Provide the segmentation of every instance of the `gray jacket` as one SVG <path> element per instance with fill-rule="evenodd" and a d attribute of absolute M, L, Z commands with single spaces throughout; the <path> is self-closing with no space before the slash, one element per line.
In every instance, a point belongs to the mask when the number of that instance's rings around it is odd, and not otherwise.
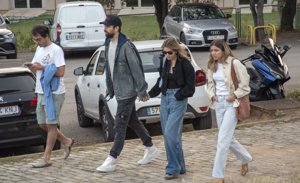
<path fill-rule="evenodd" d="M 106 67 L 105 65 L 106 73 L 106 77 L 107 91 L 111 98 L 115 95 L 117 100 L 122 100 L 132 98 L 137 96 L 142 97 L 147 95 L 146 89 L 147 91 L 148 86 L 145 80 L 142 64 L 141 60 L 136 48 L 127 38 L 124 34 L 120 33 L 118 40 L 118 44 L 116 50 L 114 67 L 113 72 L 113 82 L 112 80 L 111 73 L 108 60 L 108 51 L 109 47 L 110 39 L 106 39 L 105 46 L 105 51 Z"/>

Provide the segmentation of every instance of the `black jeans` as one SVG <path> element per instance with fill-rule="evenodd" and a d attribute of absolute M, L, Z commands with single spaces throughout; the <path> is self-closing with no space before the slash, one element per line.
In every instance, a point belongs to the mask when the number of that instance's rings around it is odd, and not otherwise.
<path fill-rule="evenodd" d="M 136 97 L 132 98 L 123 100 L 119 100 L 117 101 L 118 105 L 117 110 L 115 121 L 115 132 L 114 143 L 109 154 L 115 158 L 120 155 L 121 152 L 123 148 L 126 135 L 127 126 L 129 126 L 139 137 L 142 141 L 144 146 L 149 147 L 153 146 L 152 140 L 148 132 L 144 126 L 138 119 L 136 114 L 136 110 L 135 103 Z"/>

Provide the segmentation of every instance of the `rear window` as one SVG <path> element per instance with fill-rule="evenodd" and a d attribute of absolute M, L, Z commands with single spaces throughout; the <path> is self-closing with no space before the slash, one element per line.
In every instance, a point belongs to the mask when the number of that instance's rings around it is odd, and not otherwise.
<path fill-rule="evenodd" d="M 10 93 L 17 92 L 31 92 L 35 90 L 35 82 L 34 78 L 31 75 L 24 73 L 20 74 L 0 74 L 0 84 L 1 82 L 0 89 L 0 94 Z"/>
<path fill-rule="evenodd" d="M 162 53 L 161 51 L 150 51 L 148 52 L 140 52 L 140 56 L 142 61 L 143 67 L 145 73 L 153 72 L 157 72 L 159 71 L 160 63 L 160 57 Z"/>
<path fill-rule="evenodd" d="M 144 72 L 147 73 L 153 72 L 157 72 L 159 71 L 160 63 L 161 60 L 164 56 L 162 52 L 163 51 L 158 50 L 157 51 L 139 52 L 142 61 Z M 184 48 L 187 54 L 187 55 L 191 60 L 191 56 L 189 51 L 185 48 Z"/>

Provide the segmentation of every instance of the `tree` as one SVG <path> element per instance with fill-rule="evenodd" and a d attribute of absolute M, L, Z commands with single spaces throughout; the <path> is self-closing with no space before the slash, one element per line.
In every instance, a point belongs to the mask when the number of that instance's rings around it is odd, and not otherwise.
<path fill-rule="evenodd" d="M 155 13 L 158 24 L 159 26 L 161 36 L 162 34 L 162 27 L 164 20 L 164 19 L 168 13 L 168 0 L 153 0 L 153 4 L 155 9 Z"/>
<path fill-rule="evenodd" d="M 293 21 L 296 13 L 296 10 L 297 0 L 279 0 L 278 4 L 279 8 L 279 10 L 281 17 L 280 30 L 283 31 L 290 31 L 294 29 L 293 25 Z"/>
<path fill-rule="evenodd" d="M 251 10 L 254 23 L 254 26 L 263 26 L 264 24 L 263 12 L 264 4 L 264 0 L 250 0 L 250 10 Z M 264 30 L 262 29 L 257 29 L 257 34 L 256 34 L 259 41 L 263 40 L 265 36 Z"/>

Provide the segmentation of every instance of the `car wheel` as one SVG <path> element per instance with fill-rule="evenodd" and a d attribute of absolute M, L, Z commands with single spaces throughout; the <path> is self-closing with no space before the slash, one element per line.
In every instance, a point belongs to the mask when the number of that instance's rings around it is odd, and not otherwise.
<path fill-rule="evenodd" d="M 199 117 L 194 119 L 192 125 L 193 123 L 193 126 L 194 130 L 198 130 L 209 129 L 212 127 L 212 121 L 211 110 L 209 109 L 206 116 Z"/>
<path fill-rule="evenodd" d="M 112 142 L 114 139 L 115 132 L 114 129 L 114 121 L 111 115 L 107 106 L 105 105 L 100 109 L 102 110 L 101 114 L 102 122 L 102 130 L 105 142 Z"/>
<path fill-rule="evenodd" d="M 186 44 L 186 41 L 184 33 L 181 33 L 180 36 L 180 42 L 183 42 L 181 43 Z"/>
<path fill-rule="evenodd" d="M 7 54 L 7 59 L 17 59 L 17 53 L 14 54 L 8 55 Z"/>
<path fill-rule="evenodd" d="M 82 101 L 80 95 L 81 94 L 76 94 L 76 101 L 77 111 L 77 115 L 80 128 L 81 127 L 88 127 L 93 126 L 94 122 L 93 124 L 93 119 L 90 118 L 85 116 L 84 107 L 82 103 Z"/>

